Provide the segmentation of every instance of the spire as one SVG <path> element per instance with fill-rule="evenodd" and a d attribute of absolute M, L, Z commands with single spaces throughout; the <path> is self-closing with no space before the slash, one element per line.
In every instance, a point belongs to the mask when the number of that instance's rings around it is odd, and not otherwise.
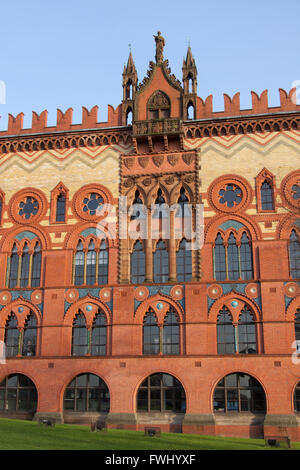
<path fill-rule="evenodd" d="M 129 43 L 130 51 L 127 63 L 127 65 L 124 65 L 122 77 L 123 77 L 122 83 L 123 87 L 122 115 L 122 125 L 128 125 L 128 117 L 129 113 L 133 113 L 134 109 L 134 103 L 138 80 L 137 73 L 132 54 L 131 50 L 131 46 Z"/>
<path fill-rule="evenodd" d="M 187 52 L 186 59 L 183 59 L 183 69 L 187 68 L 190 69 L 194 68 L 197 74 L 197 69 L 196 67 L 195 60 L 193 57 L 190 45 L 189 44 Z"/>
<path fill-rule="evenodd" d="M 136 73 L 136 70 L 131 50 L 130 51 L 127 64 L 126 68 L 124 65 L 124 73 L 127 74 L 132 74 Z"/>
<path fill-rule="evenodd" d="M 197 105 L 197 70 L 195 60 L 192 54 L 191 48 L 189 43 L 186 58 L 187 59 L 183 59 L 183 64 L 182 68 L 184 89 L 183 100 L 183 113 L 184 119 L 191 119 L 190 111 L 192 110 L 193 119 L 197 118 L 196 117 Z"/>

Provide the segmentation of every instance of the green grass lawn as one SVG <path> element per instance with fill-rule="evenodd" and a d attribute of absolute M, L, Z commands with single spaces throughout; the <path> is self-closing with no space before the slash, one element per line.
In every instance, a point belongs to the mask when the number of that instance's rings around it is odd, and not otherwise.
<path fill-rule="evenodd" d="M 160 437 L 146 437 L 142 431 L 110 430 L 91 433 L 89 426 L 71 425 L 57 425 L 53 427 L 41 426 L 36 422 L 5 419 L 0 419 L 0 450 L 267 450 L 263 439 L 224 438 L 220 437 L 167 433 L 162 433 Z M 300 443 L 292 443 L 292 449 L 300 449 Z"/>

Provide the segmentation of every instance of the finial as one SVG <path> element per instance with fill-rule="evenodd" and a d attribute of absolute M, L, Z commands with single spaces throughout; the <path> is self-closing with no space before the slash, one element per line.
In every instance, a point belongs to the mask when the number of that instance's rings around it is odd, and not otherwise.
<path fill-rule="evenodd" d="M 130 52 L 132 51 L 131 48 L 132 46 L 130 42 L 128 45 Z"/>

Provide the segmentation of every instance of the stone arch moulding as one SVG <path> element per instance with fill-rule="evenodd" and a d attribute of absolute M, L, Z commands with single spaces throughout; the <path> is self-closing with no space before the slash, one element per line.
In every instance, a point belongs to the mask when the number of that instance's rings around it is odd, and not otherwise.
<path fill-rule="evenodd" d="M 208 201 L 210 206 L 218 212 L 230 214 L 238 212 L 244 212 L 253 200 L 253 192 L 250 185 L 246 179 L 241 176 L 232 174 L 227 174 L 215 179 L 210 185 L 208 189 Z"/>
<path fill-rule="evenodd" d="M 84 222 L 75 226 L 76 228 L 67 234 L 64 241 L 64 249 L 71 249 L 76 251 L 78 241 L 80 237 L 87 238 L 99 238 L 99 241 L 104 239 L 107 243 L 108 248 L 113 248 L 118 246 L 117 229 L 117 223 L 114 231 L 112 227 L 106 227 L 104 221 L 99 221 L 98 223 L 94 222 Z M 107 236 L 105 237 L 101 236 L 105 233 Z M 85 231 L 87 234 L 83 235 Z"/>
<path fill-rule="evenodd" d="M 20 226 L 14 227 L 10 229 L 4 234 L 0 244 L 0 250 L 5 253 L 11 252 L 10 251 L 17 236 L 22 234 L 24 232 L 29 232 L 35 234 L 38 240 L 41 244 L 41 250 L 49 250 L 51 247 L 51 240 L 49 236 L 41 227 L 37 226 L 33 226 L 27 225 L 29 226 Z M 35 239 L 33 239 L 33 240 L 35 244 Z"/>
<path fill-rule="evenodd" d="M 286 311 L 286 321 L 294 322 L 295 318 L 296 309 L 300 307 L 300 295 L 297 295 L 290 303 Z"/>
<path fill-rule="evenodd" d="M 14 313 L 17 318 L 18 322 L 18 327 L 24 327 L 25 322 L 31 311 L 35 315 L 37 322 L 37 327 L 41 326 L 42 319 L 42 315 L 38 307 L 32 303 L 20 296 L 19 298 L 8 304 L 1 310 L 0 328 L 5 328 L 7 320 L 12 312 Z M 22 312 L 19 312 L 18 309 L 20 307 L 24 308 Z"/>
<path fill-rule="evenodd" d="M 242 310 L 245 305 L 249 306 L 253 312 L 255 317 L 255 321 L 257 322 L 261 320 L 261 312 L 259 308 L 255 302 L 247 296 L 237 292 L 235 290 L 231 292 L 222 296 L 215 301 L 211 307 L 209 311 L 209 317 L 208 321 L 212 323 L 216 323 L 218 315 L 222 307 L 225 305 L 228 309 L 232 317 L 233 323 L 237 323 L 239 319 L 240 314 Z M 238 305 L 234 308 L 230 303 L 235 300 L 238 301 Z"/>
<path fill-rule="evenodd" d="M 209 221 L 206 226 L 205 231 L 205 243 L 214 243 L 217 233 L 219 228 L 222 224 L 231 220 L 238 222 L 243 225 L 247 231 L 248 231 L 252 241 L 258 240 L 262 240 L 262 235 L 261 231 L 259 227 L 250 217 L 243 215 L 231 214 L 226 215 L 222 215 L 218 214 Z M 221 228 L 220 231 L 225 232 Z M 231 229 L 229 227 L 226 231 Z M 242 228 L 238 229 L 242 231 Z"/>
<path fill-rule="evenodd" d="M 65 314 L 64 321 L 65 326 L 72 326 L 75 316 L 78 312 L 80 310 L 83 314 L 85 316 L 87 328 L 91 327 L 95 316 L 99 308 L 102 310 L 106 318 L 107 326 L 111 325 L 112 321 L 112 313 L 109 307 L 105 303 L 98 299 L 89 295 L 75 302 L 69 307 Z M 90 311 L 85 308 L 90 305 L 92 308 Z"/>
<path fill-rule="evenodd" d="M 181 305 L 170 297 L 164 294 L 158 293 L 149 297 L 140 304 L 137 308 L 134 315 L 134 322 L 142 325 L 144 317 L 149 308 L 151 308 L 154 310 L 158 323 L 162 324 L 167 313 L 170 307 L 173 307 L 178 316 L 179 323 L 184 323 L 184 311 Z M 156 305 L 160 303 L 162 304 L 162 308 Z"/>
<path fill-rule="evenodd" d="M 295 230 L 299 235 L 299 239 L 300 237 L 300 217 L 296 214 L 287 214 L 279 223 L 276 229 L 276 239 L 289 240 L 290 235 L 292 230 Z M 297 224 L 295 223 L 298 222 Z"/>

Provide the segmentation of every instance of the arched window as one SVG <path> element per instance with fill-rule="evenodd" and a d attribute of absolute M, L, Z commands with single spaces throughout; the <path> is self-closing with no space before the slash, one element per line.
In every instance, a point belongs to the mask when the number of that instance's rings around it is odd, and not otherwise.
<path fill-rule="evenodd" d="M 274 210 L 273 189 L 271 183 L 267 180 L 265 180 L 262 184 L 260 189 L 261 193 L 261 209 L 266 211 L 270 210 Z"/>
<path fill-rule="evenodd" d="M 104 381 L 99 377 L 93 374 L 80 374 L 71 381 L 67 387 L 64 394 L 64 411 L 83 412 L 108 412 L 110 408 L 110 397 L 108 388 Z"/>
<path fill-rule="evenodd" d="M 224 306 L 219 313 L 217 321 L 217 344 L 218 354 L 234 354 L 236 349 L 235 346 L 235 330 L 233 325 L 231 316 L 228 309 Z"/>
<path fill-rule="evenodd" d="M 292 230 L 290 237 L 289 248 L 289 254 L 290 270 L 290 274 L 292 278 L 300 278 L 300 245 L 299 240 L 297 234 L 295 230 Z"/>
<path fill-rule="evenodd" d="M 171 306 L 166 315 L 162 326 L 158 326 L 156 317 L 154 311 L 150 308 L 144 317 L 143 328 L 143 355 L 151 354 L 153 355 L 161 353 L 169 355 L 175 355 L 180 354 L 180 332 L 178 318 L 178 316 Z"/>
<path fill-rule="evenodd" d="M 156 246 L 156 250 L 153 255 L 153 274 L 154 282 L 157 283 L 164 282 L 168 282 L 169 276 L 169 258 L 165 243 L 161 239 Z"/>
<path fill-rule="evenodd" d="M 140 192 L 137 190 L 135 193 L 135 197 L 133 201 L 133 203 L 130 209 L 131 209 L 129 213 L 131 221 L 132 220 L 134 220 L 138 218 L 145 218 L 146 215 L 144 205 L 143 207 L 143 202 L 140 196 Z"/>
<path fill-rule="evenodd" d="M 86 284 L 88 285 L 92 285 L 96 283 L 96 254 L 94 241 L 91 239 L 90 243 L 89 243 L 87 255 L 86 270 Z"/>
<path fill-rule="evenodd" d="M 105 315 L 99 310 L 94 319 L 92 328 L 91 337 L 91 343 L 90 347 L 91 355 L 96 356 L 102 356 L 106 355 L 107 332 L 106 321 Z"/>
<path fill-rule="evenodd" d="M 84 315 L 81 312 L 76 315 L 73 323 L 72 336 L 72 356 L 85 356 L 88 352 L 88 331 L 86 327 L 86 323 Z"/>
<path fill-rule="evenodd" d="M 100 245 L 99 255 L 98 262 L 98 283 L 99 285 L 103 285 L 108 283 L 108 262 L 109 264 L 108 253 L 107 244 L 105 240 L 103 240 Z"/>
<path fill-rule="evenodd" d="M 36 354 L 37 329 L 37 322 L 35 316 L 31 313 L 27 319 L 24 326 L 23 335 L 23 340 L 22 355 L 25 356 L 35 356 Z"/>
<path fill-rule="evenodd" d="M 26 287 L 28 286 L 29 272 L 30 260 L 29 249 L 27 243 L 25 242 L 22 253 L 21 262 L 21 272 L 20 283 L 20 287 Z"/>
<path fill-rule="evenodd" d="M 213 397 L 213 402 L 214 412 L 241 412 L 264 413 L 266 412 L 266 402 L 264 390 L 256 379 L 244 373 L 234 373 L 226 376 L 216 386 Z"/>
<path fill-rule="evenodd" d="M 187 282 L 191 280 L 192 276 L 192 251 L 187 249 L 187 241 L 184 239 L 180 242 L 179 249 L 176 254 L 176 261 L 177 277 L 177 281 L 180 282 Z"/>
<path fill-rule="evenodd" d="M 162 119 L 170 117 L 171 109 L 171 103 L 169 97 L 165 93 L 159 90 L 152 94 L 148 101 L 147 105 L 148 111 L 148 119 L 151 120 Z"/>
<path fill-rule="evenodd" d="M 36 287 L 40 286 L 41 266 L 41 251 L 40 244 L 37 242 L 35 246 L 34 251 L 32 258 L 32 268 L 31 281 L 31 285 L 32 287 Z"/>
<path fill-rule="evenodd" d="M 56 222 L 65 222 L 66 212 L 66 199 L 65 194 L 61 193 L 57 196 L 56 203 Z"/>
<path fill-rule="evenodd" d="M 294 410 L 297 414 L 298 413 L 300 412 L 300 383 L 299 381 L 295 389 L 294 394 Z"/>
<path fill-rule="evenodd" d="M 75 256 L 75 280 L 74 284 L 77 285 L 82 285 L 84 282 L 84 258 L 85 258 L 83 250 L 83 245 L 81 240 L 79 240 Z"/>
<path fill-rule="evenodd" d="M 256 328 L 256 326 L 253 318 L 253 314 L 246 305 L 243 309 L 239 318 L 238 327 L 238 352 L 241 354 L 246 354 L 257 353 Z"/>
<path fill-rule="evenodd" d="M 237 243 L 234 233 L 232 231 L 229 236 L 227 246 L 226 245 L 220 233 L 217 234 L 213 251 L 214 273 L 214 278 L 219 281 L 226 280 L 236 280 L 241 279 L 248 280 L 253 278 L 253 267 L 252 248 L 251 243 L 246 232 L 243 232 L 240 243 Z"/>
<path fill-rule="evenodd" d="M 18 324 L 16 316 L 12 313 L 10 317 L 8 319 L 6 323 L 5 330 L 5 336 L 4 340 L 5 346 L 5 351 L 6 357 L 14 357 L 18 355 L 19 349 L 19 335 Z"/>
<path fill-rule="evenodd" d="M 157 196 L 155 200 L 155 206 L 152 217 L 155 218 L 161 219 L 166 217 L 168 216 L 165 206 L 164 208 L 164 204 L 166 204 L 166 202 L 161 189 L 159 188 L 157 192 Z"/>
<path fill-rule="evenodd" d="M 298 341 L 299 341 L 299 347 L 300 345 L 300 308 L 298 308 L 295 315 L 295 340 Z"/>
<path fill-rule="evenodd" d="M 154 312 L 151 308 L 147 313 L 144 318 L 143 329 L 143 354 L 147 355 L 148 354 L 159 354 L 160 350 L 160 328 L 158 327 L 156 317 Z"/>
<path fill-rule="evenodd" d="M 0 411 L 11 412 L 9 411 L 18 412 L 35 412 L 37 407 L 37 391 L 35 386 L 31 380 L 27 377 L 21 374 L 13 374 L 5 378 L 0 384 Z"/>
<path fill-rule="evenodd" d="M 228 279 L 232 280 L 236 280 L 240 277 L 239 274 L 239 256 L 238 249 L 234 235 L 231 233 L 228 240 L 227 254 L 228 266 Z"/>
<path fill-rule="evenodd" d="M 253 278 L 253 268 L 252 251 L 250 242 L 246 233 L 244 232 L 241 239 L 240 252 L 240 258 L 239 256 L 240 264 L 241 278 L 244 280 L 249 280 Z"/>
<path fill-rule="evenodd" d="M 221 281 L 226 279 L 226 259 L 225 248 L 224 244 L 223 239 L 220 233 L 218 233 L 218 234 L 215 241 L 214 254 L 214 272 L 215 276 L 214 276 L 216 280 Z"/>
<path fill-rule="evenodd" d="M 187 119 L 190 120 L 194 120 L 195 118 L 195 111 L 194 104 L 190 101 L 187 106 Z"/>
<path fill-rule="evenodd" d="M 163 354 L 175 355 L 180 353 L 180 336 L 178 319 L 176 314 L 171 308 L 165 318 L 163 329 Z"/>
<path fill-rule="evenodd" d="M 18 278 L 18 273 L 19 259 L 18 250 L 16 244 L 14 244 L 13 247 L 10 258 L 10 263 L 9 278 L 9 282 L 8 284 L 10 288 L 12 288 L 16 287 Z"/>
<path fill-rule="evenodd" d="M 145 266 L 145 254 L 144 252 L 142 243 L 140 241 L 136 241 L 134 245 L 133 250 L 131 254 L 131 283 L 143 283 L 145 280 L 146 269 Z"/>
<path fill-rule="evenodd" d="M 144 380 L 139 388 L 137 395 L 137 412 L 166 412 L 185 413 L 186 409 L 186 398 L 184 390 L 180 382 L 171 375 L 162 373 L 156 373 L 148 377 Z"/>

